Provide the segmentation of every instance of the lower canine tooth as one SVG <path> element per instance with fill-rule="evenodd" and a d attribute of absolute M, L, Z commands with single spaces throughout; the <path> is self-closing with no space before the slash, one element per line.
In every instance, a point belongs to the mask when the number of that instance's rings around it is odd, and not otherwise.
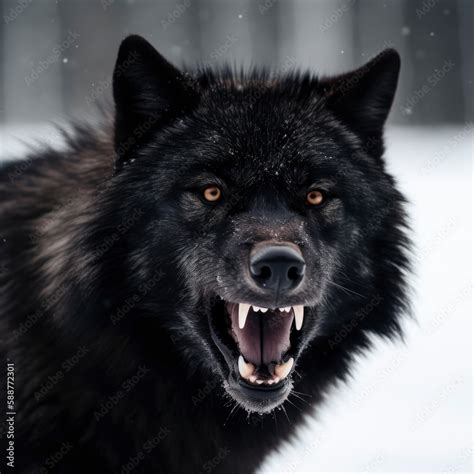
<path fill-rule="evenodd" d="M 294 362 L 294 358 L 291 357 L 288 361 L 282 364 L 276 365 L 274 370 L 275 374 L 279 379 L 283 379 L 287 377 L 291 370 L 293 366 Z"/>
<path fill-rule="evenodd" d="M 242 377 L 247 379 L 251 376 L 255 369 L 254 365 L 250 363 L 246 363 L 242 355 L 240 355 L 238 361 L 239 372 Z"/>

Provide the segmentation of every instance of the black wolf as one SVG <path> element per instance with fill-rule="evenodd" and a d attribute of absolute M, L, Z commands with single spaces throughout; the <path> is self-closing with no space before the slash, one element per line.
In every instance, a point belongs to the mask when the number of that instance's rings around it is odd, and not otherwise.
<path fill-rule="evenodd" d="M 68 149 L 44 151 L 22 163 L 3 164 L 0 175 L 1 351 L 14 376 L 14 396 L 8 396 L 13 417 L 2 430 L 19 472 L 107 473 L 254 472 L 267 454 L 292 437 L 296 426 L 309 416 L 333 383 L 347 377 L 353 357 L 369 348 L 371 335 L 394 337 L 400 334 L 400 318 L 408 309 L 406 277 L 409 249 L 404 200 L 384 167 L 383 129 L 396 89 L 401 59 L 394 50 L 386 50 L 355 71 L 333 77 L 317 77 L 305 72 L 275 73 L 259 70 L 237 72 L 229 68 L 180 72 L 142 38 L 131 35 L 120 46 L 113 82 L 115 112 L 98 127 L 78 125 L 68 136 Z"/>

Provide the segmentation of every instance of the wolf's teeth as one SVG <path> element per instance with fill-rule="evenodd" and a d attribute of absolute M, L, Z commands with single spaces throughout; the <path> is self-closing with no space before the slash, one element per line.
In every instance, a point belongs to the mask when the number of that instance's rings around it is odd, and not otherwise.
<path fill-rule="evenodd" d="M 293 366 L 294 362 L 294 358 L 291 357 L 287 362 L 281 364 L 277 364 L 275 367 L 274 372 L 278 379 L 283 379 L 287 377 L 291 370 Z"/>
<path fill-rule="evenodd" d="M 255 367 L 253 364 L 245 362 L 245 361 L 242 355 L 240 355 L 238 359 L 238 364 L 239 372 L 242 377 L 246 379 L 250 377 L 253 373 L 255 369 Z"/>
<path fill-rule="evenodd" d="M 304 307 L 303 305 L 299 305 L 297 306 L 293 306 L 293 309 L 295 317 L 295 324 L 296 328 L 298 331 L 302 328 L 304 317 Z"/>
<path fill-rule="evenodd" d="M 254 312 L 257 312 L 261 310 L 262 309 L 257 306 L 252 306 Z"/>
<path fill-rule="evenodd" d="M 244 328 L 248 313 L 250 308 L 249 304 L 240 303 L 238 311 L 239 311 L 238 320 L 239 318 L 239 328 L 242 329 Z"/>
<path fill-rule="evenodd" d="M 260 311 L 264 313 L 268 311 L 268 308 L 260 308 Z"/>

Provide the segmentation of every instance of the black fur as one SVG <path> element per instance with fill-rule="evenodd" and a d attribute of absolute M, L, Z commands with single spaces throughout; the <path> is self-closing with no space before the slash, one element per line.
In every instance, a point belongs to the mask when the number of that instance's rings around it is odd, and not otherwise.
<path fill-rule="evenodd" d="M 400 318 L 408 309 L 406 281 L 408 241 L 404 202 L 383 162 L 383 129 L 395 92 L 400 64 L 398 53 L 388 49 L 356 71 L 333 78 L 319 78 L 297 72 L 283 75 L 262 71 L 236 73 L 229 70 L 179 72 L 142 39 L 133 35 L 122 42 L 114 75 L 115 120 L 105 118 L 102 127 L 79 127 L 68 138 L 67 152 L 48 150 L 22 163 L 5 163 L 0 171 L 1 353 L 16 366 L 15 465 L 19 472 L 132 472 L 159 473 L 225 472 L 246 473 L 256 470 L 269 452 L 291 438 L 297 426 L 312 413 L 332 384 L 347 377 L 353 357 L 369 348 L 372 334 L 390 337 L 400 334 Z M 289 241 L 300 246 L 308 267 L 305 282 L 296 293 L 282 297 L 287 305 L 306 304 L 303 331 L 291 334 L 296 348 L 296 369 L 291 376 L 294 393 L 278 410 L 262 401 L 262 410 L 246 401 L 235 382 L 236 367 L 229 364 L 214 342 L 209 319 L 223 323 L 223 300 L 238 302 L 256 298 L 259 306 L 273 306 L 273 296 L 256 293 L 245 275 L 250 244 L 264 240 Z M 312 185 L 324 190 L 328 198 L 323 206 L 314 209 L 305 204 L 305 195 Z M 202 200 L 202 188 L 209 183 L 221 185 L 224 199 L 213 205 Z"/>

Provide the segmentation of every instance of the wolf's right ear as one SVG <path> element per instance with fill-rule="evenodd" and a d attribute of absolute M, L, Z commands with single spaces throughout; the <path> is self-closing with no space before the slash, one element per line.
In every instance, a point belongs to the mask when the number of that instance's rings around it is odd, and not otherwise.
<path fill-rule="evenodd" d="M 157 127 L 168 124 L 194 107 L 197 102 L 197 94 L 193 87 L 192 80 L 177 69 L 158 53 L 154 47 L 143 38 L 137 35 L 129 36 L 121 43 L 113 75 L 113 93 L 115 104 L 115 147 L 118 158 L 117 165 L 121 166 L 137 151 Z"/>

